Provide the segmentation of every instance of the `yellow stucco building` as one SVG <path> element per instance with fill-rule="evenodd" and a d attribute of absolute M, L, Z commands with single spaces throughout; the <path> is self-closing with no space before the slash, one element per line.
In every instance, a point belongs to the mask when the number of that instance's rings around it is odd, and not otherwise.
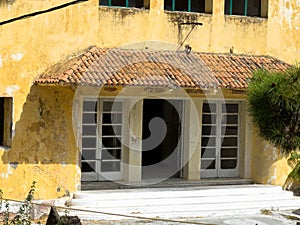
<path fill-rule="evenodd" d="M 300 2 L 296 0 L 244 0 L 240 1 L 224 0 L 189 0 L 184 3 L 178 0 L 78 0 L 30 1 L 0 1 L 0 188 L 6 197 L 24 199 L 32 180 L 37 182 L 36 199 L 48 199 L 62 197 L 80 190 L 82 182 L 109 180 L 132 184 L 158 182 L 170 177 L 192 180 L 228 177 L 251 179 L 255 183 L 283 185 L 289 170 L 286 161 L 274 147 L 259 138 L 247 113 L 246 88 L 252 71 L 258 68 L 266 68 L 270 70 L 284 70 L 291 64 L 300 60 Z"/>

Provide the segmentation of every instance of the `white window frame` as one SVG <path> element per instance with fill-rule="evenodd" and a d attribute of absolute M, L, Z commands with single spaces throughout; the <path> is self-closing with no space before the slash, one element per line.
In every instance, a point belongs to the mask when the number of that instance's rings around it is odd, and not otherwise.
<path fill-rule="evenodd" d="M 216 159 L 215 165 L 215 169 L 201 169 L 201 161 L 200 164 L 200 174 L 201 178 L 207 178 L 230 177 L 239 177 L 240 158 L 241 144 L 240 145 L 241 138 L 240 133 L 241 135 L 241 102 L 237 101 L 219 101 L 215 100 L 213 101 L 204 101 L 203 104 L 208 103 L 216 104 L 216 113 L 214 113 L 216 116 L 216 124 L 203 124 L 203 120 L 201 127 L 207 125 L 216 125 L 216 135 L 214 135 L 216 138 L 216 144 L 215 161 Z M 238 124 L 230 124 L 230 126 L 237 126 L 238 128 L 237 135 L 228 135 L 237 137 L 237 156 L 233 158 L 237 160 L 237 166 L 233 169 L 221 169 L 221 159 L 222 161 L 221 155 L 222 135 L 222 121 L 222 116 L 230 114 L 238 115 Z M 222 104 L 238 104 L 238 113 L 226 113 L 222 113 Z M 204 137 L 211 137 L 211 135 L 205 135 L 201 134 L 201 138 Z M 208 113 L 202 112 L 202 115 L 208 115 L 212 113 Z M 200 152 L 202 151 L 202 144 L 201 148 Z M 200 153 L 200 160 L 202 160 Z M 215 159 L 213 158 L 206 158 L 209 159 Z M 225 159 L 231 159 L 230 157 Z"/>
<path fill-rule="evenodd" d="M 114 102 L 114 98 L 103 98 L 87 97 L 83 97 L 81 103 L 82 101 L 81 119 L 84 113 L 83 102 L 86 101 L 93 101 L 97 102 L 97 106 L 96 113 L 97 117 L 96 126 L 96 154 L 95 159 L 89 161 L 95 161 L 95 172 L 81 172 L 81 181 L 93 181 L 116 180 L 122 180 L 122 173 L 123 169 L 122 167 L 123 151 L 122 138 L 123 132 L 124 106 L 123 101 L 118 100 L 118 102 L 121 102 L 122 106 L 121 112 L 114 112 L 121 114 L 122 122 L 117 126 L 121 126 L 121 134 L 119 138 L 121 138 L 120 143 L 121 141 L 121 148 L 109 148 L 109 150 L 116 149 L 120 150 L 120 159 L 110 159 L 102 160 L 102 138 L 103 140 L 102 129 L 103 125 L 111 125 L 109 124 L 103 124 L 102 121 L 103 117 L 103 113 L 112 113 L 103 111 L 103 106 L 104 102 Z M 102 172 L 101 169 L 101 162 L 120 162 L 120 171 Z M 84 136 L 82 132 L 83 125 L 90 125 L 88 124 L 84 124 L 82 120 L 80 127 L 81 131 L 80 140 L 81 138 L 80 144 L 81 152 L 83 151 L 82 144 L 82 139 L 85 137 L 93 137 L 91 136 Z M 79 159 L 82 161 L 88 161 L 90 160 L 85 160 Z M 104 136 L 106 137 L 112 137 L 111 136 Z M 115 137 L 115 135 L 112 136 Z"/>

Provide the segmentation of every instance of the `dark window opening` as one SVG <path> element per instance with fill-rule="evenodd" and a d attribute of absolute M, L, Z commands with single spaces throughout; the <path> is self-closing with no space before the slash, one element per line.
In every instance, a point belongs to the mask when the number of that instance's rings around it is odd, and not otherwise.
<path fill-rule="evenodd" d="M 146 3 L 149 1 L 137 0 L 100 0 L 99 3 L 99 5 L 103 6 L 107 6 L 124 7 L 129 7 L 142 8 L 149 9 L 149 4 Z"/>
<path fill-rule="evenodd" d="M 82 172 L 94 172 L 96 167 L 95 162 L 96 161 L 92 161 L 90 162 L 82 162 L 81 164 L 81 168 Z"/>
<path fill-rule="evenodd" d="M 192 12 L 196 12 L 203 13 L 211 11 L 210 9 L 205 9 L 208 8 L 205 4 L 206 1 L 204 0 L 165 0 L 164 5 L 164 9 L 168 11 L 181 11 Z"/>
<path fill-rule="evenodd" d="M 261 6 L 262 8 L 262 1 L 267 1 L 265 0 L 225 0 L 225 14 L 228 15 L 239 15 L 257 17 L 262 17 Z"/>
<path fill-rule="evenodd" d="M 13 102 L 12 98 L 8 97 L 0 97 L 0 145 L 6 146 L 10 146 L 11 145 L 12 129 L 12 102 Z"/>
<path fill-rule="evenodd" d="M 200 0 L 202 1 L 191 1 L 191 12 L 205 12 L 205 0 Z"/>

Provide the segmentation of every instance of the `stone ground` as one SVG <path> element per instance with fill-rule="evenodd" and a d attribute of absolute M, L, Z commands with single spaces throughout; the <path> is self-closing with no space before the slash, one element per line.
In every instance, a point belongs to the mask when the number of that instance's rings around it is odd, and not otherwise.
<path fill-rule="evenodd" d="M 131 220 L 133 219 L 127 220 L 81 220 L 82 225 L 184 225 L 188 224 L 203 225 L 297 225 L 298 221 L 300 224 L 300 218 L 296 217 L 289 213 L 287 213 L 291 215 L 286 215 L 284 216 L 278 212 L 273 212 L 269 211 L 266 215 L 262 214 L 252 215 L 232 216 L 209 218 L 177 218 L 178 222 L 173 221 L 173 222 L 162 221 L 156 220 L 155 221 L 151 220 Z M 40 224 L 46 224 L 46 219 L 43 219 Z M 38 225 L 37 223 L 32 225 Z"/>
<path fill-rule="evenodd" d="M 300 221 L 297 217 L 291 216 L 283 216 L 276 212 L 269 212 L 268 215 L 259 214 L 255 215 L 233 216 L 220 217 L 210 218 L 184 218 L 178 219 L 179 222 L 154 221 L 148 220 L 123 220 L 115 221 L 117 220 L 107 221 L 108 220 L 100 221 L 82 221 L 82 225 L 140 225 L 138 224 L 145 225 L 164 225 L 193 224 L 198 225 L 196 224 L 207 225 L 295 225 Z"/>
<path fill-rule="evenodd" d="M 148 225 L 152 224 L 157 225 L 195 224 L 218 225 L 295 225 L 300 221 L 300 217 L 291 212 L 300 208 L 300 197 L 295 197 L 291 192 L 283 191 L 280 186 L 260 185 L 228 185 L 224 186 L 186 187 L 158 188 L 153 188 L 89 191 L 83 191 L 76 194 L 70 205 L 70 215 L 78 215 L 84 225 L 100 225 L 104 224 L 111 225 Z M 131 216 L 131 218 L 117 216 L 118 214 Z M 149 219 L 133 219 L 135 216 Z"/>
<path fill-rule="evenodd" d="M 300 197 L 295 197 L 292 192 L 284 191 L 278 186 L 247 184 L 245 185 L 236 185 L 192 187 L 147 188 L 125 189 L 116 189 L 85 191 L 78 192 L 70 202 L 68 202 L 67 215 L 79 217 L 83 225 L 150 225 L 150 224 L 157 225 L 197 224 L 206 225 L 296 225 L 300 224 Z M 66 207 L 60 208 L 58 206 L 57 210 L 60 216 L 66 215 Z M 40 222 L 45 225 L 49 208 Z"/>

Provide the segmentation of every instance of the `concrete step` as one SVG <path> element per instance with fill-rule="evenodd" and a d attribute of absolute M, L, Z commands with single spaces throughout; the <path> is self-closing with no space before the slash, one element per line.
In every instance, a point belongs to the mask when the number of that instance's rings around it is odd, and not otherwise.
<path fill-rule="evenodd" d="M 160 207 L 164 206 L 171 207 L 177 204 L 180 202 L 180 206 L 192 206 L 202 204 L 220 204 L 225 205 L 232 202 L 238 203 L 242 203 L 246 202 L 249 203 L 256 202 L 254 203 L 261 202 L 267 202 L 269 203 L 281 201 L 285 202 L 288 198 L 283 196 L 275 198 L 272 198 L 272 196 L 261 196 L 257 197 L 243 196 L 236 197 L 228 196 L 222 197 L 213 197 L 207 198 L 201 197 L 190 199 L 182 199 L 176 198 L 168 200 L 167 199 L 161 200 L 163 199 L 152 199 L 147 201 L 140 199 L 136 200 L 116 201 L 96 201 L 91 207 L 91 201 L 80 202 L 76 202 L 72 203 L 72 206 L 79 206 L 89 208 L 94 208 L 98 207 L 100 208 L 105 206 L 106 209 L 112 209 L 122 207 L 127 207 L 125 208 L 134 207 L 143 207 L 145 206 L 150 207 L 154 207 L 158 206 Z"/>
<path fill-rule="evenodd" d="M 300 198 L 293 196 L 292 192 L 283 191 L 280 186 L 248 185 L 228 185 L 226 186 L 219 186 L 175 188 L 148 188 L 140 189 L 118 190 L 84 191 L 76 193 L 75 198 L 71 203 L 71 208 L 94 211 L 98 211 L 116 214 L 135 215 L 148 217 L 177 218 L 182 217 L 217 216 L 240 214 L 259 213 L 260 209 L 287 210 L 296 209 L 300 207 Z M 83 212 L 78 212 L 78 216 L 86 219 L 90 218 L 113 219 L 122 219 L 121 217 L 102 214 Z"/>
<path fill-rule="evenodd" d="M 234 216 L 251 215 L 260 214 L 261 210 L 267 210 L 284 211 L 299 208 L 299 204 L 288 202 L 286 204 L 278 206 L 275 205 L 271 206 L 267 203 L 258 206 L 257 204 L 253 205 L 248 205 L 243 207 L 242 205 L 237 205 L 234 209 L 231 204 L 223 208 L 217 208 L 212 205 L 211 208 L 206 206 L 201 207 L 197 207 L 189 209 L 183 206 L 177 211 L 177 207 L 170 209 L 170 208 L 165 211 L 160 208 L 155 211 L 150 211 L 146 210 L 142 211 L 136 208 L 124 210 L 112 211 L 106 209 L 102 210 L 97 209 L 98 213 L 92 213 L 75 211 L 71 211 L 70 215 L 77 215 L 80 219 L 91 220 L 95 219 L 102 220 L 113 220 L 130 219 L 130 217 L 126 217 L 118 216 L 117 214 L 126 215 L 138 217 L 145 217 L 173 219 L 184 218 L 192 219 L 201 217 L 206 218 L 226 216 Z M 103 212 L 112 213 L 117 215 L 112 215 L 103 214 Z"/>
<path fill-rule="evenodd" d="M 153 208 L 149 207 L 133 208 L 129 208 L 122 210 L 122 209 L 115 211 L 109 211 L 104 209 L 102 210 L 95 210 L 99 212 L 113 213 L 125 215 L 136 215 L 148 217 L 150 215 L 155 217 L 166 218 L 170 218 L 191 217 L 189 216 L 196 217 L 210 217 L 215 216 L 234 215 L 238 212 L 240 213 L 247 214 L 251 213 L 255 214 L 259 213 L 262 209 L 267 210 L 274 210 L 278 211 L 289 210 L 294 209 L 295 205 L 291 205 L 290 202 L 281 205 L 272 204 L 271 207 L 267 201 L 265 204 L 260 204 L 259 208 L 257 204 L 229 204 L 225 206 L 220 206 L 220 204 L 213 204 L 209 207 L 205 206 L 190 207 L 186 205 L 173 207 L 157 207 Z M 95 213 L 94 212 L 95 216 L 101 217 L 104 215 Z M 78 216 L 82 215 L 81 211 L 80 213 L 76 212 Z"/>
<path fill-rule="evenodd" d="M 143 213 L 159 213 L 172 211 L 173 212 L 177 211 L 180 212 L 191 211 L 195 210 L 199 211 L 216 210 L 234 210 L 242 208 L 243 209 L 253 209 L 255 208 L 260 209 L 264 208 L 277 210 L 282 208 L 287 209 L 287 208 L 291 209 L 295 208 L 300 207 L 300 201 L 297 199 L 285 199 L 287 200 L 280 199 L 268 200 L 257 201 L 235 202 L 207 202 L 189 203 L 187 202 L 174 204 L 169 204 L 161 203 L 160 205 L 158 200 L 156 204 L 151 205 L 149 204 L 141 205 L 137 205 L 134 203 L 130 205 L 123 206 L 123 205 L 111 207 L 106 205 L 99 206 L 92 204 L 88 206 L 77 206 L 73 208 L 89 209 L 87 210 L 99 209 L 103 211 L 107 211 L 112 212 L 112 211 L 120 213 L 130 213 L 134 212 Z"/>
<path fill-rule="evenodd" d="M 176 187 L 193 187 L 206 186 L 229 185 L 242 185 L 253 184 L 252 179 L 230 178 L 207 179 L 202 179 L 199 181 L 192 181 L 176 178 L 172 178 L 158 183 L 151 182 L 151 179 L 147 180 L 137 183 L 129 183 L 131 184 L 112 182 L 82 182 L 81 190 L 85 191 L 92 190 L 106 190 L 121 189 L 154 188 L 158 188 L 169 187 L 167 188 Z"/>
<path fill-rule="evenodd" d="M 90 197 L 93 199 L 104 199 L 109 198 L 110 200 L 114 199 L 127 198 L 129 199 L 133 197 L 138 198 L 147 198 L 160 197 L 167 198 L 181 196 L 190 197 L 202 195 L 203 196 L 219 196 L 226 195 L 253 194 L 262 194 L 279 193 L 283 193 L 281 186 L 275 186 L 267 185 L 269 186 L 259 185 L 228 185 L 224 186 L 216 186 L 194 187 L 188 187 L 190 188 L 183 187 L 161 188 L 154 188 L 134 189 L 130 189 L 122 190 L 124 189 L 89 191 L 85 191 L 77 192 L 74 196 L 75 199 L 86 198 Z M 292 192 L 284 192 L 288 193 L 292 196 Z M 147 195 L 144 194 L 147 193 Z"/>

